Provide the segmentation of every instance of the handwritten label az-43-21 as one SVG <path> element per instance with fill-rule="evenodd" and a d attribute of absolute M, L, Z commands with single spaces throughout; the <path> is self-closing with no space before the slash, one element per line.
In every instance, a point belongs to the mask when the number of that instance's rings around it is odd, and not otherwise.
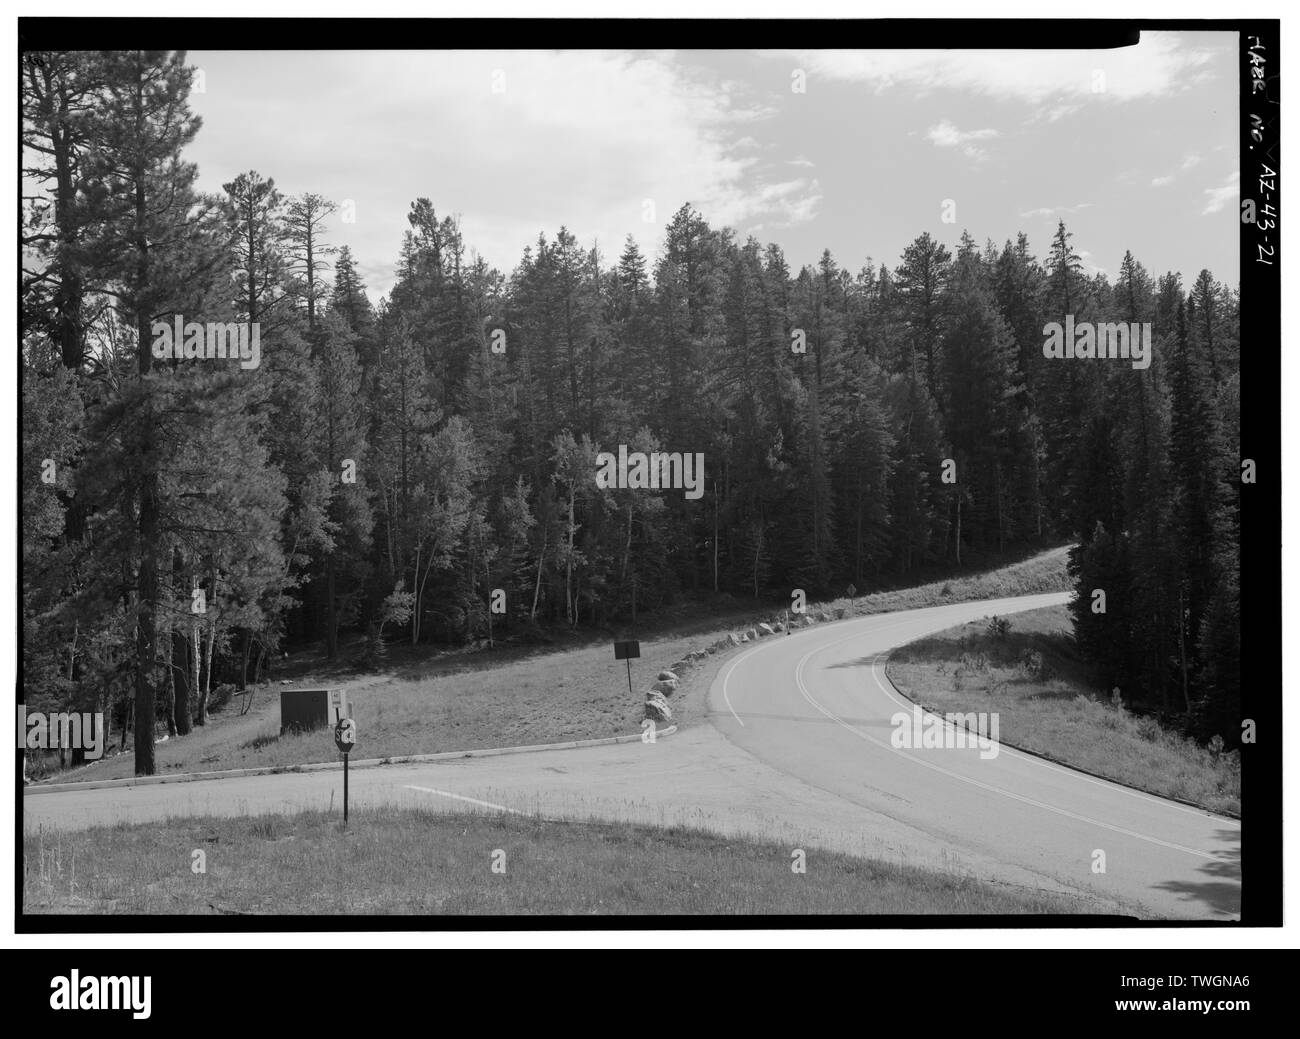
<path fill-rule="evenodd" d="M 1242 222 L 1255 224 L 1262 237 L 1257 243 L 1257 262 L 1272 265 L 1275 252 L 1270 233 L 1276 229 L 1278 213 L 1272 203 L 1272 199 L 1277 190 L 1277 172 L 1261 157 L 1259 162 L 1258 188 L 1260 197 L 1258 201 L 1248 198 L 1242 200 Z M 1251 97 L 1266 90 L 1265 74 L 1267 65 L 1265 49 L 1258 36 L 1247 36 L 1247 57 L 1250 67 Z M 1265 141 L 1265 119 L 1253 111 L 1250 115 L 1249 136 L 1254 143 L 1248 146 L 1251 152 Z"/>

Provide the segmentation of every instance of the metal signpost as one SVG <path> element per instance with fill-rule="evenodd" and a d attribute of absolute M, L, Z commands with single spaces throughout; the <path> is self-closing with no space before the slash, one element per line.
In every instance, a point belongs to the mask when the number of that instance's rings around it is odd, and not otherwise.
<path fill-rule="evenodd" d="M 627 663 L 629 694 L 633 694 L 632 684 L 630 672 L 630 659 L 640 657 L 639 646 L 639 641 L 635 640 L 614 641 L 615 659 L 624 659 Z"/>
<path fill-rule="evenodd" d="M 345 825 L 348 820 L 348 775 L 349 755 L 356 742 L 357 729 L 354 719 L 338 717 L 334 731 L 334 736 L 337 748 L 342 752 L 344 757 L 343 784 L 343 810 Z M 336 705 L 337 715 L 341 715 L 341 707 Z"/>

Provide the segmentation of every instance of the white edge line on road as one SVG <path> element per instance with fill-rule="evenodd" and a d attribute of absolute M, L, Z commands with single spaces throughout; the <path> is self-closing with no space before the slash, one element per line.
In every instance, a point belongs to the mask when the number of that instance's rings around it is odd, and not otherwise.
<path fill-rule="evenodd" d="M 1103 779 L 1022 751 L 1000 742 L 998 752 L 1033 765 L 1130 796 L 1143 801 L 1198 816 L 1208 816 L 1228 824 L 1240 827 L 1239 820 L 1195 806 L 1188 805 L 1131 788 L 1119 783 Z M 919 706 L 924 713 L 940 718 L 946 727 L 956 728 L 954 723 L 921 705 L 906 699 L 900 699 L 886 672 L 883 677 L 877 672 L 882 654 L 878 654 L 872 663 L 872 677 L 884 693 L 896 704 L 908 711 Z"/>
<path fill-rule="evenodd" d="M 904 754 L 903 750 L 863 732 L 838 717 L 813 698 L 802 678 L 803 669 L 809 659 L 815 654 L 856 637 L 856 635 L 813 649 L 800 660 L 796 668 L 795 680 L 801 694 L 808 703 L 827 717 L 869 743 L 901 755 L 904 759 L 969 785 L 1087 824 L 1204 859 L 1214 861 L 1216 855 L 1169 842 L 1084 816 L 962 775 L 912 754 Z"/>
<path fill-rule="evenodd" d="M 736 711 L 729 698 L 729 683 L 733 673 L 738 666 L 759 650 L 779 643 L 771 637 L 759 644 L 751 646 L 747 651 L 730 662 L 723 677 L 722 688 L 724 701 L 735 719 L 742 728 L 745 724 Z M 786 633 L 792 637 L 817 633 L 824 630 L 827 625 L 823 624 L 820 628 L 808 628 L 795 633 Z M 872 635 L 911 623 L 909 620 L 881 627 L 872 631 Z M 875 614 L 853 619 L 864 621 L 878 617 L 888 616 L 888 614 Z"/>
<path fill-rule="evenodd" d="M 449 792 L 427 787 L 407 784 L 404 788 L 433 794 L 452 799 L 470 803 L 480 806 L 518 815 L 526 815 L 527 813 L 505 806 Z"/>
<path fill-rule="evenodd" d="M 998 604 L 1015 601 L 1020 598 L 1045 598 L 1049 596 L 1073 596 L 1068 592 L 1053 592 L 1049 593 L 1036 593 L 1023 597 L 1007 597 L 995 600 L 976 600 L 960 603 L 944 604 L 938 607 L 921 607 L 910 610 L 869 614 L 843 620 L 850 621 L 863 621 L 892 616 L 897 617 L 899 613 L 913 613 L 928 610 L 977 604 Z M 779 640 L 770 638 L 759 644 L 751 646 L 749 650 L 729 662 L 722 683 L 723 698 L 729 711 L 741 727 L 746 727 L 732 704 L 729 695 L 729 683 L 734 670 L 758 650 L 775 644 Z M 817 633 L 824 630 L 828 624 L 838 623 L 833 621 L 824 623 L 817 627 L 806 628 L 796 632 L 786 632 L 787 636 L 797 636 Z M 914 619 L 910 618 L 887 625 L 883 625 L 869 633 L 873 635 L 912 623 Z M 934 630 L 942 630 L 953 625 L 949 623 Z M 846 638 L 827 645 L 837 645 Z M 1025 610 L 1042 607 L 1024 607 Z M 861 637 L 855 633 L 851 638 Z"/>

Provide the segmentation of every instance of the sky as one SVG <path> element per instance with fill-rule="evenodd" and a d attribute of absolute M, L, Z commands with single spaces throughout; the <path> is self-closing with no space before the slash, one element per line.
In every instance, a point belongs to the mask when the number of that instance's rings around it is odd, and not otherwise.
<path fill-rule="evenodd" d="M 204 124 L 186 156 L 199 164 L 201 189 L 214 192 L 238 173 L 255 168 L 287 195 L 313 191 L 343 206 L 326 227 L 331 244 L 350 246 L 373 301 L 390 291 L 410 202 L 427 196 L 439 216 L 458 215 L 467 247 L 507 274 L 541 232 L 551 238 L 562 225 L 614 262 L 630 233 L 653 259 L 672 213 L 688 201 L 713 225 L 780 244 L 792 269 L 815 262 L 828 247 L 840 265 L 856 272 L 868 261 L 894 267 L 907 244 L 925 231 L 954 247 L 963 232 L 999 245 L 1024 230 L 1036 255 L 1045 255 L 1058 219 L 1064 219 L 1086 269 L 1115 276 L 1126 248 L 1154 275 L 1176 269 L 1189 284 L 1203 267 L 1233 287 L 1238 279 L 1238 221 L 1236 33 L 1145 33 L 1135 47 L 1103 51 L 403 51 L 189 52 L 203 76 L 190 104 Z"/>

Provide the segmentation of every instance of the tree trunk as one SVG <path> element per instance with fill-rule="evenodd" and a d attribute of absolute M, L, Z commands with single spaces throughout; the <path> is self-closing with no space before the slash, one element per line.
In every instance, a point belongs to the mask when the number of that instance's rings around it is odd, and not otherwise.
<path fill-rule="evenodd" d="M 568 551 L 566 557 L 566 603 L 567 619 L 571 627 L 576 625 L 576 611 L 572 593 L 573 550 L 574 544 L 574 502 L 575 496 L 571 486 L 568 514 Z"/>
<path fill-rule="evenodd" d="M 72 167 L 69 124 L 66 120 L 66 103 L 61 103 L 60 129 L 51 128 L 51 140 L 55 153 L 56 181 L 56 224 L 58 228 L 59 277 L 56 300 L 61 358 L 65 367 L 72 370 L 81 369 L 84 353 L 82 318 L 84 288 L 80 267 L 73 255 L 78 246 L 76 221 L 77 203 Z"/>
<path fill-rule="evenodd" d="M 157 549 L 160 539 L 159 483 L 152 440 L 156 432 L 147 394 L 139 422 L 137 459 L 141 466 L 138 528 L 141 548 L 137 582 L 137 602 L 135 688 L 136 737 L 135 742 L 135 775 L 155 774 L 154 725 L 156 697 L 154 682 L 156 646 L 156 604 L 158 596 Z M 138 291 L 143 292 L 150 283 L 150 261 L 147 229 L 149 216 L 146 198 L 146 175 L 144 154 L 139 151 L 132 173 L 134 180 L 134 247 Z M 147 304 L 142 300 L 136 300 L 137 370 L 141 382 L 147 377 L 152 364 L 151 323 Z M 144 135 L 144 71 L 137 65 L 134 106 L 137 138 Z"/>
<path fill-rule="evenodd" d="M 633 530 L 633 511 L 630 501 L 627 508 L 627 525 L 626 534 L 620 569 L 619 582 L 616 603 L 616 607 L 621 609 L 622 599 L 627 583 L 627 576 L 629 564 Z"/>
<path fill-rule="evenodd" d="M 249 659 L 251 651 L 252 639 L 251 629 L 245 629 L 243 643 L 243 647 L 239 688 L 240 692 L 245 692 L 247 688 L 247 675 Z"/>
<path fill-rule="evenodd" d="M 200 687 L 198 701 L 198 718 L 199 724 L 206 724 L 208 717 L 207 709 L 211 691 L 211 680 L 212 660 L 215 638 L 215 623 L 210 622 L 207 629 L 208 633 L 206 645 L 203 649 L 203 683 Z"/>
<path fill-rule="evenodd" d="M 202 655 L 199 622 L 191 621 L 191 644 L 189 653 L 191 668 L 191 694 L 195 708 L 194 724 L 201 726 L 206 724 L 206 712 L 200 708 L 199 699 L 201 692 L 200 678 Z"/>
<path fill-rule="evenodd" d="M 491 574 L 486 551 L 483 555 L 485 570 L 485 583 L 488 593 L 487 623 L 489 647 L 494 649 L 493 612 L 493 603 L 492 599 L 493 595 Z"/>
<path fill-rule="evenodd" d="M 176 696 L 175 670 L 173 664 L 173 641 L 168 634 L 165 638 L 164 663 L 167 677 L 166 691 L 167 695 L 165 714 L 169 737 L 177 736 L 175 704 Z"/>
<path fill-rule="evenodd" d="M 544 563 L 544 558 L 547 542 L 545 535 L 544 537 L 537 565 L 537 574 L 533 601 L 530 618 L 535 624 L 540 592 L 540 588 Z"/>
<path fill-rule="evenodd" d="M 174 706 L 177 735 L 188 735 L 192 730 L 191 687 L 189 679 L 189 643 L 183 632 L 174 631 L 171 636 L 172 643 L 173 673 L 177 679 Z M 179 656 L 180 664 L 174 664 Z"/>

